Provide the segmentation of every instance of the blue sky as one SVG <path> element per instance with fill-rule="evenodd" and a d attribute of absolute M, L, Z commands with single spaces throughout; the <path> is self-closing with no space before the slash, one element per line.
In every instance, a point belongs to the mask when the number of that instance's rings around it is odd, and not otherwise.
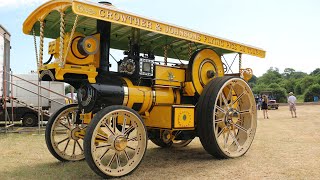
<path fill-rule="evenodd" d="M 260 76 L 270 67 L 278 67 L 281 72 L 287 67 L 294 68 L 295 70 L 309 73 L 316 68 L 320 68 L 319 48 L 320 50 L 320 22 L 320 1 L 316 0 L 225 0 L 177 0 L 173 1 L 165 0 L 160 1 L 142 0 L 109 0 L 120 9 L 144 16 L 196 30 L 265 49 L 268 56 L 264 59 L 248 56 L 243 56 L 243 67 L 251 67 L 256 75 Z M 0 0 L 0 22 L 11 34 L 11 67 L 14 73 L 26 73 L 36 69 L 36 63 L 34 53 L 33 37 L 22 34 L 22 24 L 29 14 L 44 1 L 42 0 Z"/>

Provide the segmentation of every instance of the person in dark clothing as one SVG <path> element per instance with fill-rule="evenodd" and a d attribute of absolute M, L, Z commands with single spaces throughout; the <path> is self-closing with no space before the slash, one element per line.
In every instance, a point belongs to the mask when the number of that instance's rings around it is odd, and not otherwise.
<path fill-rule="evenodd" d="M 267 117 L 267 119 L 269 119 L 268 114 L 268 99 L 266 95 L 263 95 L 262 100 L 262 107 L 264 119 Z"/>

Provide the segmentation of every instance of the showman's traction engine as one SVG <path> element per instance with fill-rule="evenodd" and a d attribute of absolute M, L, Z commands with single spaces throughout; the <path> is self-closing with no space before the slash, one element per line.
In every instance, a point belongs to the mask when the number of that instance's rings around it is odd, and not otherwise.
<path fill-rule="evenodd" d="M 234 158 L 244 155 L 248 150 L 253 140 L 257 124 L 257 115 L 254 97 L 247 82 L 252 76 L 252 70 L 242 68 L 242 55 L 247 54 L 262 58 L 266 56 L 264 50 L 221 38 L 149 19 L 119 10 L 109 3 L 93 3 L 77 0 L 60 0 L 46 2 L 34 11 L 26 20 L 23 27 L 23 32 L 34 36 L 35 47 L 40 46 L 39 50 L 36 49 L 39 78 L 43 81 L 60 81 L 72 85 L 77 91 L 77 103 L 68 105 L 55 112 L 48 122 L 45 136 L 47 145 L 52 155 L 61 161 L 77 161 L 85 159 L 92 170 L 104 178 L 119 177 L 129 174 L 138 167 L 147 149 L 148 140 L 163 148 L 181 148 L 188 145 L 195 137 L 199 137 L 201 143 L 206 151 L 217 158 Z M 239 60 L 239 67 L 232 68 L 225 59 L 225 54 L 234 54 Z M 49 61 L 43 62 L 44 38 L 51 39 L 48 47 Z M 112 56 L 113 52 L 118 55 L 119 59 Z M 235 68 L 238 72 L 234 73 Z"/>

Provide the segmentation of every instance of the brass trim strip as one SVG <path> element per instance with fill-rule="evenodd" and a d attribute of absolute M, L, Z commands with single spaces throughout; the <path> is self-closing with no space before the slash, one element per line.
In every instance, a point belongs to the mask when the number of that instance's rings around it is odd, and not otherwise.
<path fill-rule="evenodd" d="M 124 84 L 123 87 L 124 93 L 123 104 L 125 107 L 128 103 L 129 99 L 129 87 L 128 89 L 127 85 Z"/>

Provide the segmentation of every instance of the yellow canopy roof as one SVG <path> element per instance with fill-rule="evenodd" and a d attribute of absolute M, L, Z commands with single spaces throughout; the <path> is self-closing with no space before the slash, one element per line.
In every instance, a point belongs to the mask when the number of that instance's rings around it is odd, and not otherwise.
<path fill-rule="evenodd" d="M 55 38 L 59 37 L 60 27 L 60 16 L 59 12 L 64 12 L 65 14 L 66 32 L 71 31 L 74 21 L 76 15 L 79 15 L 79 19 L 76 31 L 80 32 L 86 35 L 94 34 L 96 31 L 96 21 L 97 19 L 110 22 L 112 23 L 111 36 L 111 48 L 124 50 L 128 47 L 127 42 L 128 36 L 130 36 L 132 27 L 140 29 L 140 36 L 142 44 L 154 46 L 155 55 L 162 55 L 163 51 L 162 47 L 168 43 L 173 50 L 173 52 L 168 52 L 168 56 L 173 58 L 178 54 L 182 55 L 181 59 L 188 56 L 188 47 L 190 42 L 192 42 L 196 48 L 210 48 L 216 50 L 219 54 L 232 53 L 238 53 L 247 54 L 263 58 L 265 57 L 266 52 L 262 49 L 225 39 L 215 36 L 195 31 L 159 21 L 150 19 L 120 10 L 112 6 L 108 6 L 101 4 L 77 0 L 53 0 L 42 5 L 29 15 L 29 16 L 25 21 L 23 27 L 23 32 L 26 34 L 32 34 L 34 28 L 37 36 L 39 33 L 39 21 L 45 21 L 45 31 L 44 36 L 48 38 Z"/>

